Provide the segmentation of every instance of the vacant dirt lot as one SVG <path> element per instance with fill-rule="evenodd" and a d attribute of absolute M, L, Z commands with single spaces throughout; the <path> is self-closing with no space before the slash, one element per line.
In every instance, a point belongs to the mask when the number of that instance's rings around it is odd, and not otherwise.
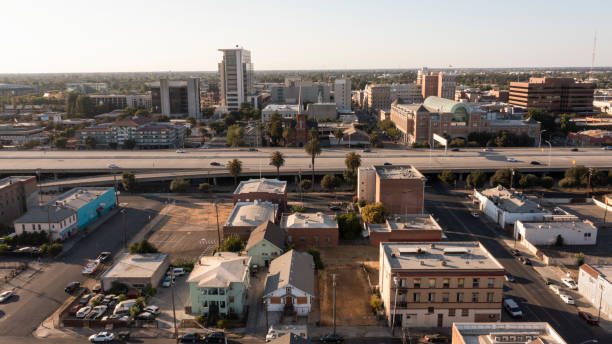
<path fill-rule="evenodd" d="M 215 208 L 212 203 L 198 200 L 197 203 L 179 202 L 169 206 L 169 210 L 165 216 L 156 227 L 155 233 L 149 239 L 161 252 L 168 253 L 173 261 L 177 259 L 194 259 L 203 254 L 211 254 L 217 245 L 217 226 Z M 233 207 L 232 202 L 218 203 L 219 221 L 219 226 L 222 227 L 229 215 Z"/>
<path fill-rule="evenodd" d="M 321 248 L 320 250 L 325 269 L 318 272 L 317 284 L 321 326 L 331 326 L 333 322 L 333 292 L 332 275 L 336 274 L 336 322 L 338 326 L 366 326 L 378 324 L 369 305 L 369 301 L 371 293 L 364 270 L 360 264 L 365 263 L 369 268 L 371 280 L 378 272 L 378 247 L 365 246 L 340 246 L 332 248 Z M 372 280 L 373 285 L 378 281 Z"/>

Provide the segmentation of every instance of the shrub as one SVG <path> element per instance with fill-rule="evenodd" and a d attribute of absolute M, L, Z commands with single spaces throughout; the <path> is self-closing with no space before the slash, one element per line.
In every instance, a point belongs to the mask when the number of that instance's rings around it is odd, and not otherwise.
<path fill-rule="evenodd" d="M 574 178 L 570 177 L 568 177 L 561 179 L 559 182 L 559 187 L 565 188 L 569 188 L 578 186 L 579 184 L 578 180 Z"/>
<path fill-rule="evenodd" d="M 304 207 L 302 206 L 297 205 L 293 205 L 291 208 L 291 212 L 294 213 L 302 213 L 306 211 Z"/>
<path fill-rule="evenodd" d="M 55 243 L 49 246 L 49 254 L 54 257 L 55 257 L 60 254 L 63 250 L 63 244 L 59 243 Z"/>
<path fill-rule="evenodd" d="M 362 229 L 359 219 L 354 212 L 348 212 L 350 213 L 340 215 L 336 217 L 337 223 L 338 223 L 339 231 L 340 236 L 344 239 L 354 239 L 359 237 L 361 233 Z"/>
<path fill-rule="evenodd" d="M 122 293 L 118 295 L 118 302 L 121 302 L 127 300 L 127 298 L 125 294 L 126 293 Z M 110 293 L 112 294 L 116 294 L 112 292 L 112 287 Z M 127 293 L 127 286 L 125 286 L 126 290 Z"/>
<path fill-rule="evenodd" d="M 366 205 L 366 206 L 362 208 L 361 212 L 364 222 L 369 223 L 384 223 L 387 212 L 382 203 L 378 202 L 378 203 Z"/>
<path fill-rule="evenodd" d="M 536 175 L 532 174 L 524 174 L 519 178 L 519 182 L 518 183 L 521 188 L 527 188 L 531 187 L 536 186 L 540 184 L 540 180 Z"/>
<path fill-rule="evenodd" d="M 221 319 L 217 321 L 217 327 L 221 329 L 224 329 L 229 327 L 229 323 L 228 321 L 224 319 Z"/>
<path fill-rule="evenodd" d="M 92 307 L 98 306 L 100 303 L 100 299 L 94 299 L 91 303 Z"/>
<path fill-rule="evenodd" d="M 542 187 L 549 189 L 553 187 L 554 185 L 554 180 L 553 178 L 549 176 L 544 176 L 546 177 L 541 178 L 540 183 Z"/>
<path fill-rule="evenodd" d="M 308 179 L 303 179 L 299 184 L 300 190 L 305 191 L 310 190 L 312 186 L 312 182 Z"/>
<path fill-rule="evenodd" d="M 173 192 L 177 192 L 182 193 L 188 191 L 188 190 L 190 186 L 190 182 L 186 180 L 181 178 L 178 178 L 171 181 L 170 186 L 170 191 Z"/>
<path fill-rule="evenodd" d="M 466 182 L 468 187 L 477 189 L 481 188 L 485 185 L 486 181 L 486 174 L 479 170 L 476 170 L 468 175 L 466 179 Z"/>
<path fill-rule="evenodd" d="M 557 235 L 554 246 L 563 246 L 564 242 L 564 240 L 562 236 L 561 235 Z"/>
<path fill-rule="evenodd" d="M 156 247 L 150 243 L 145 239 L 143 239 L 138 242 L 132 244 L 129 248 L 129 252 L 133 254 L 158 253 L 158 251 Z"/>
<path fill-rule="evenodd" d="M 194 318 L 194 319 L 197 323 L 201 325 L 205 325 L 206 323 L 206 317 L 202 315 L 199 315 Z"/>
<path fill-rule="evenodd" d="M 454 185 L 454 184 L 456 180 L 456 176 L 452 171 L 448 170 L 444 170 L 438 177 L 441 181 L 450 186 Z"/>
<path fill-rule="evenodd" d="M 210 184 L 205 182 L 200 184 L 199 183 L 198 190 L 202 192 L 207 192 L 211 189 L 211 185 Z"/>
<path fill-rule="evenodd" d="M 9 246 L 6 244 L 0 244 L 0 253 L 5 253 L 9 251 Z"/>
<path fill-rule="evenodd" d="M 181 267 L 185 270 L 189 272 L 193 270 L 194 266 L 194 260 L 190 259 L 184 259 L 180 258 L 182 259 L 178 259 L 171 265 L 174 267 Z"/>
<path fill-rule="evenodd" d="M 230 236 L 225 238 L 222 243 L 220 247 L 220 251 L 231 252 L 237 252 L 241 251 L 244 247 L 244 243 L 237 234 L 234 234 Z"/>
<path fill-rule="evenodd" d="M 143 290 L 143 294 L 147 297 L 151 297 L 155 295 L 156 293 L 156 288 L 155 288 L 150 284 L 152 283 L 148 283 Z"/>
<path fill-rule="evenodd" d="M 372 309 L 372 311 L 376 313 L 380 311 L 382 308 L 382 302 L 378 296 L 374 294 L 372 294 L 370 300 L 370 305 Z"/>
<path fill-rule="evenodd" d="M 577 260 L 577 265 L 581 265 L 584 264 L 584 256 L 585 256 L 583 252 L 581 252 L 574 255 L 574 256 Z"/>
<path fill-rule="evenodd" d="M 307 252 L 313 256 L 314 261 L 316 269 L 323 269 L 324 267 L 324 265 L 320 255 L 320 253 L 317 249 L 313 248 L 310 248 L 305 251 Z"/>
<path fill-rule="evenodd" d="M 45 243 L 46 244 L 42 244 L 39 248 L 39 253 L 44 255 L 49 253 L 49 245 Z"/>
<path fill-rule="evenodd" d="M 496 171 L 494 175 L 490 178 L 490 184 L 493 188 L 494 187 L 498 185 L 501 185 L 505 187 L 509 187 L 511 177 L 511 173 L 512 173 L 510 169 L 501 169 Z"/>
<path fill-rule="evenodd" d="M 364 200 L 359 200 L 357 203 L 359 207 L 364 207 L 366 205 L 366 201 Z"/>

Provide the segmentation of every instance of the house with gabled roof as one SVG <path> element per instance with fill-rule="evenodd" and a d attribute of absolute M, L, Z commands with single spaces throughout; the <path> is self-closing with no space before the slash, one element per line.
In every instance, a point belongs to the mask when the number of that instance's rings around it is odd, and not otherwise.
<path fill-rule="evenodd" d="M 242 314 L 245 309 L 247 295 L 247 291 L 249 284 L 249 271 L 250 257 L 231 252 L 220 252 L 212 256 L 201 256 L 198 260 L 188 278 L 190 303 L 191 307 L 191 314 L 197 315 L 212 314 Z"/>
<path fill-rule="evenodd" d="M 266 303 L 267 311 L 277 312 L 280 311 L 295 311 L 297 315 L 304 316 L 308 315 L 315 297 L 315 266 L 313 257 L 308 253 L 291 250 L 271 262 L 266 280 L 263 297 Z"/>
<path fill-rule="evenodd" d="M 251 265 L 265 266 L 269 266 L 270 262 L 282 254 L 285 247 L 286 234 L 279 226 L 270 221 L 266 221 L 254 229 L 251 233 L 245 248 L 248 256 L 251 257 Z"/>

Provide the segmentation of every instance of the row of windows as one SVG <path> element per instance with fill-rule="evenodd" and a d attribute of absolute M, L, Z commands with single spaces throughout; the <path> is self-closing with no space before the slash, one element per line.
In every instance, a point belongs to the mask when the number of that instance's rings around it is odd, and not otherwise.
<path fill-rule="evenodd" d="M 469 302 L 466 298 L 466 294 L 462 292 L 456 293 L 452 299 L 450 293 L 442 293 L 440 298 L 436 298 L 436 293 L 427 293 L 427 299 L 422 298 L 423 293 L 412 293 L 412 296 L 410 297 L 405 294 L 398 294 L 398 302 L 406 302 L 410 301 L 415 303 L 424 302 L 444 302 L 442 303 L 454 302 L 458 303 L 465 302 Z M 482 302 L 480 299 L 480 293 L 471 293 L 471 302 L 475 303 Z M 494 302 L 494 293 L 489 292 L 485 294 L 486 298 L 483 302 Z"/>
<path fill-rule="evenodd" d="M 434 278 L 426 279 L 416 278 L 412 278 L 412 285 L 410 288 L 416 289 L 423 288 L 450 288 L 450 278 L 443 278 L 441 282 Z M 465 278 L 456 278 L 456 285 L 453 285 L 454 288 L 464 288 L 466 285 Z M 471 278 L 471 288 L 480 288 L 481 286 L 480 278 Z M 399 288 L 408 288 L 408 279 L 400 278 L 399 281 Z M 495 278 L 488 278 L 486 286 L 488 288 L 495 288 Z"/>

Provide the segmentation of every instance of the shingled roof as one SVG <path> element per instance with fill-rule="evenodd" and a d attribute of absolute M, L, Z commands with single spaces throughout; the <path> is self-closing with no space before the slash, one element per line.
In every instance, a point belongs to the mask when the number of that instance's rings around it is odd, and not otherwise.
<path fill-rule="evenodd" d="M 270 221 L 266 221 L 255 228 L 251 233 L 245 249 L 248 250 L 263 239 L 268 241 L 280 249 L 284 249 L 285 245 L 285 232 L 277 225 Z"/>
<path fill-rule="evenodd" d="M 308 253 L 291 250 L 271 262 L 266 280 L 264 295 L 268 295 L 276 290 L 289 286 L 297 288 L 311 295 L 315 295 L 314 270 L 314 261 L 312 256 Z"/>

